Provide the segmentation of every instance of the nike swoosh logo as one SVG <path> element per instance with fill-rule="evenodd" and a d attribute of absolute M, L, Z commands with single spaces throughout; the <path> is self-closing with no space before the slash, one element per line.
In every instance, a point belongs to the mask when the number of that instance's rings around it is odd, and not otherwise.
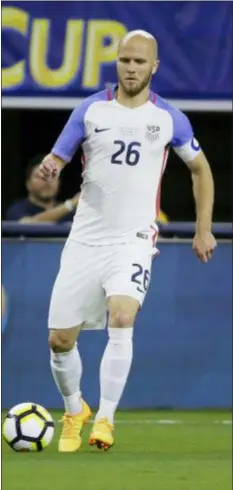
<path fill-rule="evenodd" d="M 101 129 L 95 128 L 95 132 L 97 133 L 105 131 L 110 130 L 110 128 L 103 128 Z"/>

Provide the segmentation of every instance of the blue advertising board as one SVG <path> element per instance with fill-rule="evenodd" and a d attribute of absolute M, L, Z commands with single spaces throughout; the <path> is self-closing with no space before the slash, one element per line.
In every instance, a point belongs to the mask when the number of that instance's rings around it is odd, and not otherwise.
<path fill-rule="evenodd" d="M 200 263 L 194 255 L 191 243 L 170 241 L 159 244 L 160 254 L 153 264 L 151 285 L 143 307 L 138 316 L 135 329 L 133 365 L 127 386 L 121 401 L 121 408 L 146 408 L 165 407 L 187 409 L 222 407 L 230 407 L 232 403 L 232 243 L 220 242 L 212 260 L 206 265 Z M 2 280 L 8 303 L 8 313 L 2 338 L 2 406 L 7 409 L 14 404 L 29 400 L 37 402 L 49 408 L 62 408 L 62 400 L 54 384 L 50 370 L 48 341 L 47 314 L 52 287 L 58 270 L 63 241 L 28 239 L 24 240 L 5 240 L 2 245 Z M 82 381 L 82 392 L 93 408 L 98 405 L 99 389 L 99 369 L 101 357 L 107 341 L 107 331 L 90 332 L 86 331 L 80 335 L 80 350 L 84 366 L 84 373 Z"/>

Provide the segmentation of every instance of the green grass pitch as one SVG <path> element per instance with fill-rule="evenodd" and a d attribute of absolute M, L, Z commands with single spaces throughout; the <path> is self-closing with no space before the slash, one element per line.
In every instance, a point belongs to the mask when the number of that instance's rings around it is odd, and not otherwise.
<path fill-rule="evenodd" d="M 62 414 L 58 412 L 52 413 L 56 422 L 55 436 L 50 446 L 41 453 L 16 453 L 10 449 L 4 440 L 2 446 L 2 490 L 154 490 L 232 490 L 232 458 L 231 454 L 232 436 L 231 414 L 227 412 L 186 412 L 131 411 L 117 413 L 115 436 L 115 445 L 109 452 L 102 452 L 94 448 L 89 447 L 87 442 L 90 429 L 90 425 L 85 426 L 83 433 L 83 447 L 78 453 L 70 454 L 58 454 L 57 449 L 57 443 L 61 427 L 58 421 Z"/>

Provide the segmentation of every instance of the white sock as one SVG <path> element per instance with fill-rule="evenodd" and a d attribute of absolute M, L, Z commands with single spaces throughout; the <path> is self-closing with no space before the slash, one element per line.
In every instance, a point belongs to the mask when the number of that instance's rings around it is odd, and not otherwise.
<path fill-rule="evenodd" d="M 121 398 L 128 376 L 132 362 L 133 350 L 132 340 L 133 332 L 132 326 L 127 328 L 108 328 L 109 339 L 104 353 L 102 359 L 100 369 L 100 406 L 95 418 L 96 420 L 100 418 L 107 417 L 112 424 L 113 422 L 115 412 Z"/>
<path fill-rule="evenodd" d="M 82 401 L 80 387 L 80 381 L 82 373 L 82 364 L 79 352 L 76 344 L 73 349 L 68 352 L 56 353 L 51 350 L 51 358 L 50 363 L 53 376 L 56 384 L 63 398 L 65 407 L 65 411 L 70 414 L 75 414 L 81 412 L 82 408 Z"/>

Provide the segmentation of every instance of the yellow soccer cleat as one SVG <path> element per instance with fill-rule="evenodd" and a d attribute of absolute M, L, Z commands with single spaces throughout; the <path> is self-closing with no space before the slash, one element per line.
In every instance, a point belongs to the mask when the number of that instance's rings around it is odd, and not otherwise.
<path fill-rule="evenodd" d="M 111 447 L 113 446 L 114 442 L 113 436 L 112 433 L 114 429 L 114 426 L 109 422 L 107 418 L 101 418 L 95 422 L 92 429 L 89 439 L 89 443 L 91 446 L 96 445 L 98 449 L 102 449 L 106 451 Z"/>
<path fill-rule="evenodd" d="M 90 409 L 88 405 L 83 400 L 83 405 L 82 412 L 75 415 L 72 415 L 65 413 L 63 419 L 62 418 L 63 424 L 63 428 L 58 447 L 59 452 L 75 452 L 81 447 L 82 441 L 81 435 L 82 431 L 83 425 L 87 423 L 89 418 L 92 414 Z"/>

